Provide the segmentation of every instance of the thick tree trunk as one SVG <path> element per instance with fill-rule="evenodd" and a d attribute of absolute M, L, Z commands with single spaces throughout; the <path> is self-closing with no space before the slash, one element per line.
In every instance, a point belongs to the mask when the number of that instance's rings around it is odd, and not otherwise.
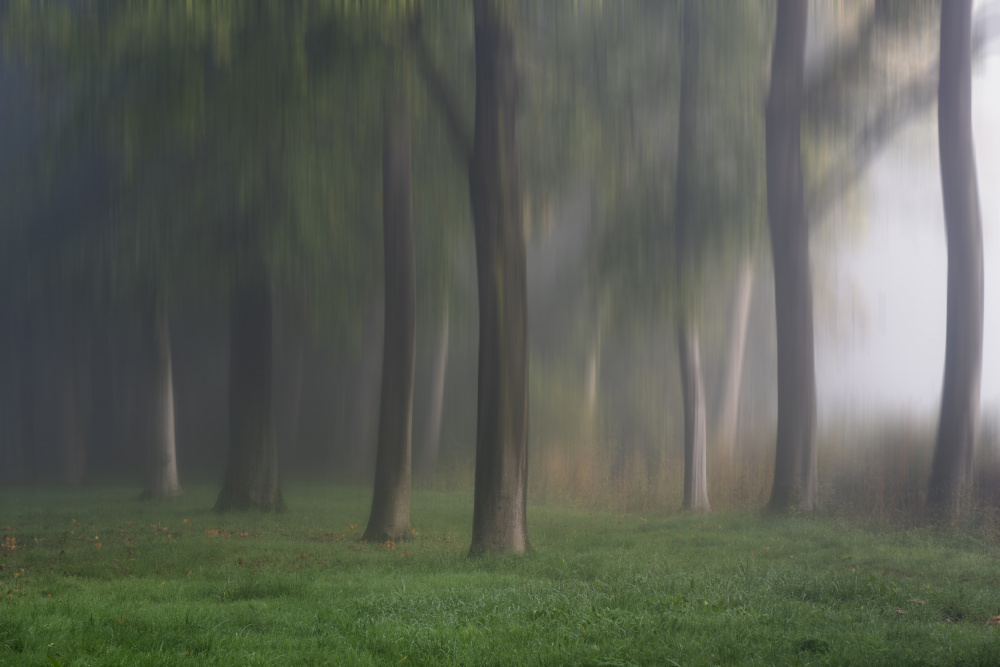
<path fill-rule="evenodd" d="M 427 419 L 421 448 L 419 468 L 422 472 L 429 473 L 433 471 L 436 465 L 439 451 L 449 350 L 449 309 L 447 303 L 443 310 L 434 353 L 432 361 Z"/>
<path fill-rule="evenodd" d="M 383 360 L 384 321 L 382 317 L 385 307 L 384 295 L 380 296 L 369 304 L 363 325 L 363 335 L 360 362 L 358 366 L 356 392 L 351 400 L 353 413 L 350 434 L 348 467 L 352 478 L 365 477 L 371 474 L 372 452 L 372 428 L 377 420 L 377 409 Z"/>
<path fill-rule="evenodd" d="M 146 499 L 163 499 L 176 497 L 182 494 L 177 471 L 173 388 L 169 325 L 167 304 L 161 290 L 157 287 L 148 304 L 143 334 L 149 386 L 145 394 L 149 401 L 149 421 L 144 433 L 147 444 L 147 476 L 141 498 Z"/>
<path fill-rule="evenodd" d="M 367 541 L 404 540 L 410 535 L 411 438 L 415 344 L 415 267 L 411 183 L 411 139 L 409 109 L 401 94 L 394 93 L 385 108 L 382 169 L 383 191 L 383 241 L 385 257 L 385 327 L 379 426 L 374 487 L 370 517 L 363 538 Z"/>
<path fill-rule="evenodd" d="M 684 484 L 683 509 L 711 510 L 707 493 L 707 450 L 706 413 L 697 328 L 692 304 L 696 270 L 690 238 L 695 226 L 693 202 L 695 182 L 693 176 L 697 110 L 697 91 L 699 38 L 695 4 L 688 0 L 683 7 L 683 39 L 677 159 L 675 171 L 674 220 L 675 264 L 676 270 L 678 350 L 684 408 Z"/>
<path fill-rule="evenodd" d="M 940 160 L 948 258 L 947 315 L 945 365 L 939 426 L 928 492 L 928 506 L 936 513 L 958 517 L 972 481 L 972 464 L 979 408 L 984 316 L 984 274 L 982 237 L 971 116 L 971 0 L 949 0 L 942 3 L 940 37 L 940 66 L 938 119 Z"/>
<path fill-rule="evenodd" d="M 248 271 L 239 285 L 235 286 L 231 298 L 230 327 L 230 354 L 229 449 L 225 481 L 215 506 L 218 511 L 239 510 L 280 511 L 285 507 L 279 487 L 272 398 L 272 298 L 264 267 L 261 262 L 256 270 Z"/>
<path fill-rule="evenodd" d="M 475 0 L 476 101 L 474 142 L 469 172 L 470 194 L 475 225 L 479 310 L 478 410 L 473 532 L 470 553 L 521 553 L 530 549 L 526 522 L 528 384 L 526 260 L 522 224 L 522 208 L 517 149 L 516 76 L 512 30 L 496 0 Z"/>
<path fill-rule="evenodd" d="M 749 253 L 742 259 L 729 318 L 726 350 L 720 386 L 716 424 L 716 450 L 730 465 L 734 461 L 736 445 L 745 350 L 754 280 L 754 270 L 752 258 Z"/>
<path fill-rule="evenodd" d="M 803 0 L 779 0 L 772 62 L 770 90 L 766 111 L 766 145 L 767 197 L 774 272 L 777 344 L 778 414 L 775 472 L 769 509 L 780 512 L 793 508 L 808 510 L 814 509 L 816 497 L 816 398 L 812 294 L 809 249 L 809 232 L 804 203 L 800 142 L 801 113 L 803 105 L 803 75 L 808 3 Z"/>

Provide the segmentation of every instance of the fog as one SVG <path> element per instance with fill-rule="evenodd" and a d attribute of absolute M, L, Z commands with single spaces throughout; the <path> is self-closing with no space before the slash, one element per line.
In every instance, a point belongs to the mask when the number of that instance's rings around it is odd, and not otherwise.
<path fill-rule="evenodd" d="M 878 497 L 879 512 L 915 512 L 925 503 L 941 400 L 975 394 L 974 369 L 958 370 L 952 390 L 944 391 L 947 312 L 947 225 L 978 229 L 972 215 L 945 217 L 939 156 L 936 101 L 940 10 L 939 3 L 816 2 L 798 27 L 803 53 L 782 59 L 773 3 L 513 2 L 493 14 L 490 3 L 274 3 L 195 5 L 2 1 L 4 46 L 0 77 L 0 483 L 134 483 L 146 497 L 175 496 L 187 482 L 222 485 L 218 509 L 282 509 L 280 484 L 300 479 L 374 487 L 373 515 L 415 487 L 488 490 L 524 515 L 523 499 L 656 509 L 752 508 L 803 503 L 804 509 L 855 507 L 856 485 L 883 490 L 891 473 L 901 482 L 892 499 Z M 996 3 L 978 3 L 968 42 L 952 49 L 972 59 L 972 111 L 986 296 L 969 291 L 952 323 L 965 335 L 953 356 L 974 361 L 982 338 L 980 413 L 964 404 L 951 407 L 963 449 L 960 458 L 983 503 L 996 501 L 1000 462 L 971 466 L 994 449 L 1000 408 L 1000 190 L 1000 61 L 995 54 Z"/>
<path fill-rule="evenodd" d="M 841 411 L 864 405 L 869 412 L 933 414 L 939 404 L 944 357 L 947 264 L 936 134 L 936 114 L 926 113 L 887 147 L 869 171 L 864 187 L 869 209 L 862 230 L 844 232 L 837 248 L 835 276 L 839 310 L 851 324 L 832 337 L 822 337 L 816 360 L 821 413 L 834 420 Z M 1000 232 L 994 222 L 1000 217 L 1000 191 L 987 185 L 1000 177 L 1000 136 L 995 121 L 1000 113 L 1000 59 L 993 55 L 973 70 L 973 118 L 984 232 L 985 282 L 986 291 L 981 406 L 985 414 L 995 415 L 1000 406 L 1000 301 L 990 296 L 1000 294 Z M 824 224 L 836 225 L 842 221 L 832 218 Z"/>

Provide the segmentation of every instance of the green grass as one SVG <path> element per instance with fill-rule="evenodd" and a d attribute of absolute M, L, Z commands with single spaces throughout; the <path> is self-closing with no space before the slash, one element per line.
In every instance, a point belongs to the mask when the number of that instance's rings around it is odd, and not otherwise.
<path fill-rule="evenodd" d="M 805 664 L 1000 665 L 1000 627 L 990 621 L 1000 613 L 1000 547 L 994 538 L 924 530 L 874 532 L 832 519 L 762 519 L 755 515 L 625 515 L 534 505 L 528 515 L 535 552 L 525 557 L 468 559 L 471 501 L 466 493 L 415 493 L 412 513 L 416 532 L 407 543 L 382 545 L 359 543 L 369 501 L 368 490 L 314 485 L 285 488 L 290 511 L 282 515 L 216 514 L 210 510 L 216 489 L 188 486 L 184 499 L 164 504 L 136 502 L 138 488 L 104 487 L 74 491 L 21 488 L 0 491 L 0 649 L 0 665 L 59 665 L 562 664 L 593 665 Z"/>

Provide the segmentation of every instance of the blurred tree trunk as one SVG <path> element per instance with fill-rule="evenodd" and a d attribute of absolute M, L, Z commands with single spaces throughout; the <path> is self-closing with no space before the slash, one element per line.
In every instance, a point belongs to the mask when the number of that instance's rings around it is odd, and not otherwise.
<path fill-rule="evenodd" d="M 276 434 L 279 450 L 279 465 L 284 471 L 298 466 L 298 437 L 301 407 L 304 349 L 301 310 L 296 306 L 295 297 L 289 292 L 285 292 L 280 299 L 275 301 L 278 314 L 275 323 L 275 346 L 277 351 L 274 356 L 276 428 Z"/>
<path fill-rule="evenodd" d="M 90 443 L 89 459 L 92 466 L 96 469 L 106 473 L 123 471 L 125 462 L 114 457 L 114 420 L 116 413 L 114 402 L 114 376 L 111 313 L 103 308 L 92 314 L 90 355 L 91 363 L 91 381 L 88 388 L 90 396 L 90 431 L 88 439 Z"/>
<path fill-rule="evenodd" d="M 279 485 L 272 399 L 272 295 L 263 261 L 259 261 L 249 269 L 233 289 L 230 308 L 229 429 L 229 448 L 225 481 L 215 506 L 218 511 L 239 510 L 280 511 L 285 508 Z"/>
<path fill-rule="evenodd" d="M 436 345 L 432 362 L 427 420 L 421 450 L 419 468 L 426 473 L 432 472 L 436 465 L 439 453 L 445 389 L 449 351 L 449 306 L 445 302 L 437 335 Z"/>
<path fill-rule="evenodd" d="M 752 257 L 748 251 L 741 261 L 728 324 L 726 351 L 723 364 L 716 422 L 716 439 L 718 453 L 730 464 L 734 461 L 739 417 L 741 389 L 745 350 L 754 280 L 754 269 Z"/>
<path fill-rule="evenodd" d="M 23 481 L 27 476 L 25 449 L 25 425 L 28 420 L 25 416 L 25 381 L 23 377 L 27 370 L 26 341 L 24 335 L 28 332 L 24 322 L 25 316 L 24 307 L 11 296 L 4 301 L 4 309 L 0 316 L 0 358 L 3 362 L 0 371 L 0 429 L 0 483 L 11 483 Z"/>
<path fill-rule="evenodd" d="M 147 448 L 147 473 L 144 490 L 140 496 L 144 499 L 162 499 L 175 497 L 182 494 L 177 471 L 173 387 L 168 308 L 161 287 L 152 288 L 153 293 L 146 306 L 143 334 L 145 349 L 144 361 L 149 385 L 145 394 L 149 402 L 149 421 L 144 431 Z"/>
<path fill-rule="evenodd" d="M 779 513 L 793 508 L 812 510 L 816 504 L 816 398 L 812 294 L 809 249 L 809 233 L 804 201 L 800 140 L 801 116 L 803 105 L 803 76 L 808 4 L 801 0 L 779 0 L 772 60 L 770 89 L 766 110 L 766 151 L 767 197 L 774 271 L 777 347 L 778 411 L 775 470 L 769 508 Z"/>
<path fill-rule="evenodd" d="M 84 388 L 86 384 L 86 352 L 89 346 L 80 333 L 73 318 L 61 313 L 55 317 L 54 341 L 57 349 L 52 352 L 61 363 L 54 368 L 60 414 L 57 436 L 61 441 L 62 449 L 63 479 L 72 486 L 81 485 L 88 471 L 86 402 Z"/>
<path fill-rule="evenodd" d="M 404 79 L 397 89 L 389 93 L 384 115 L 382 170 L 383 200 L 383 234 L 385 282 L 385 326 L 380 408 L 374 488 L 370 517 L 363 537 L 365 541 L 380 542 L 388 540 L 399 541 L 410 536 L 411 437 L 415 348 L 415 251 L 413 231 L 411 165 L 411 137 L 409 109 L 404 97 L 408 94 Z"/>
<path fill-rule="evenodd" d="M 689 0 L 683 6 L 683 39 L 678 129 L 678 143 L 675 173 L 674 218 L 674 246 L 676 271 L 678 351 L 684 409 L 684 482 L 683 509 L 710 510 L 707 488 L 707 452 L 706 411 L 699 351 L 698 330 L 694 312 L 695 250 L 691 247 L 690 238 L 695 226 L 693 200 L 695 186 L 693 168 L 695 161 L 695 137 L 697 129 L 697 91 L 699 38 L 695 4 Z"/>
<path fill-rule="evenodd" d="M 522 222 L 522 207 L 517 148 L 517 122 L 515 49 L 510 21 L 498 0 L 474 0 L 476 88 L 474 134 L 469 173 L 470 192 L 475 228 L 479 310 L 479 348 L 477 437 L 473 530 L 470 553 L 521 553 L 530 549 L 526 522 L 528 390 L 526 259 Z"/>
<path fill-rule="evenodd" d="M 358 366 L 356 391 L 354 394 L 352 410 L 353 414 L 350 434 L 348 467 L 353 478 L 370 475 L 372 455 L 372 426 L 376 423 L 383 358 L 384 321 L 382 316 L 385 308 L 384 295 L 381 294 L 368 305 L 363 325 L 360 362 Z"/>
<path fill-rule="evenodd" d="M 938 120 L 940 161 L 948 256 L 947 319 L 945 362 L 940 418 L 928 492 L 928 506 L 935 512 L 956 517 L 961 513 L 963 497 L 971 489 L 972 465 L 979 409 L 984 317 L 984 275 L 982 238 L 972 126 L 971 97 L 971 0 L 949 0 L 942 3 L 940 35 L 940 73 L 938 95 Z"/>

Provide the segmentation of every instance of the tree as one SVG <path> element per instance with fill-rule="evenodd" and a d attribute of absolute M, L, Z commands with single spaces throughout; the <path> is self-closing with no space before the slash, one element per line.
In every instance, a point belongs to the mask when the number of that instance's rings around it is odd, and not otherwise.
<path fill-rule="evenodd" d="M 803 80 L 808 4 L 800 0 L 779 0 L 772 58 L 770 90 L 766 108 L 766 154 L 767 200 L 774 274 L 777 342 L 778 416 L 774 479 L 768 508 L 780 512 L 792 508 L 813 509 L 816 497 L 816 396 L 812 296 L 809 256 L 809 232 L 805 206 L 800 141 L 803 98 Z"/>
<path fill-rule="evenodd" d="M 161 288 L 155 288 L 155 294 L 149 300 L 145 315 L 143 338 L 148 347 L 146 355 L 148 365 L 150 410 L 147 428 L 147 475 L 142 495 L 143 499 L 168 498 L 181 495 L 177 466 L 175 431 L 173 385 L 168 314 L 167 304 Z"/>
<path fill-rule="evenodd" d="M 434 66 L 421 35 L 417 34 L 416 55 L 427 85 L 446 118 L 450 136 L 460 160 L 467 164 L 469 189 L 474 226 L 479 314 L 479 342 L 476 462 L 472 543 L 469 554 L 522 553 L 529 549 L 526 514 L 527 485 L 528 366 L 526 264 L 517 145 L 517 123 L 515 49 L 510 13 L 502 0 L 477 0 L 473 1 L 476 85 L 474 129 L 471 142 L 457 106 L 439 71 Z"/>
<path fill-rule="evenodd" d="M 472 553 L 524 552 L 529 549 L 526 514 L 527 492 L 528 369 L 526 263 L 517 149 L 517 122 L 515 52 L 512 28 L 499 0 L 475 0 L 474 8 L 476 67 L 475 127 L 469 171 L 469 187 L 474 219 L 480 329 L 476 461 Z"/>
<path fill-rule="evenodd" d="M 984 315 L 984 275 L 982 237 L 971 115 L 971 0 L 949 0 L 941 4 L 940 49 L 940 70 L 938 92 L 938 134 L 948 262 L 946 348 L 940 416 L 927 500 L 932 511 L 953 516 L 960 515 L 965 494 L 970 486 L 979 407 Z"/>
<path fill-rule="evenodd" d="M 384 113 L 382 178 L 383 196 L 383 239 L 385 258 L 385 326 L 379 428 L 373 496 L 370 516 L 363 538 L 367 541 L 403 540 L 409 536 L 410 522 L 411 436 L 415 350 L 415 254 L 413 228 L 410 119 L 405 78 L 398 75 L 387 95 Z"/>
<path fill-rule="evenodd" d="M 680 107 L 679 111 L 674 203 L 674 247 L 676 278 L 675 288 L 678 292 L 677 339 L 684 409 L 684 485 L 683 508 L 694 510 L 710 510 L 707 492 L 707 443 L 705 395 L 701 368 L 697 322 L 690 299 L 685 297 L 692 291 L 695 257 L 689 245 L 689 238 L 696 223 L 694 207 L 695 188 L 694 175 L 694 144 L 696 135 L 699 30 L 694 2 L 686 1 L 683 6 Z"/>

